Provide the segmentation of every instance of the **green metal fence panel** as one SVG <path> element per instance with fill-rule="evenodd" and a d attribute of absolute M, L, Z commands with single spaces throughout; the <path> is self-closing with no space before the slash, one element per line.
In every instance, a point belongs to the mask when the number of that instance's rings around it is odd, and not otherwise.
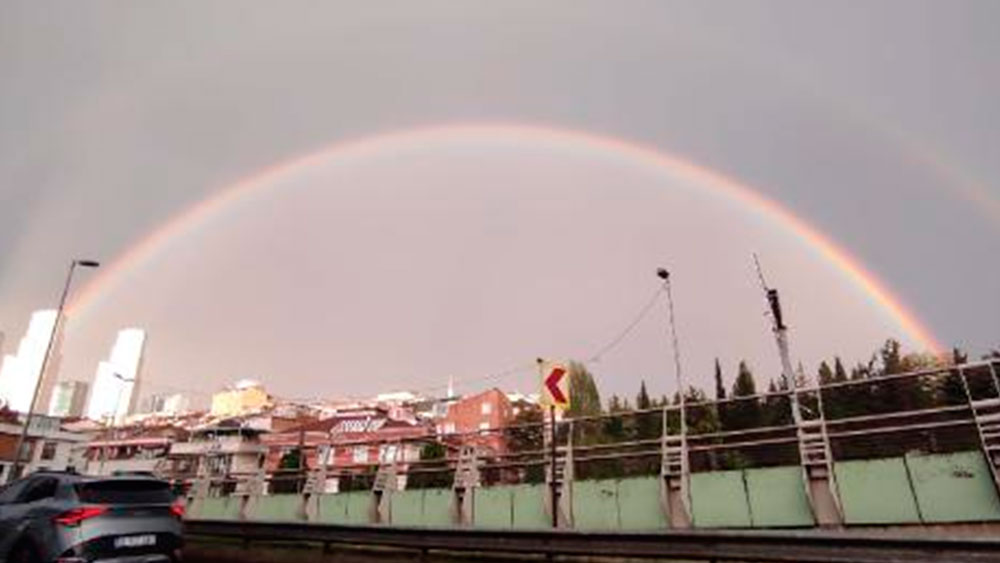
<path fill-rule="evenodd" d="M 317 521 L 324 523 L 335 524 L 348 524 L 348 494 L 321 494 L 318 499 L 318 510 Z"/>
<path fill-rule="evenodd" d="M 573 525 L 575 529 L 588 530 L 615 530 L 620 528 L 619 517 L 618 494 L 617 482 L 613 480 L 588 480 L 572 482 L 572 495 Z"/>
<path fill-rule="evenodd" d="M 551 517 L 545 512 L 545 488 L 549 485 L 541 484 L 512 485 L 512 527 L 519 529 L 538 529 L 551 528 Z"/>
<path fill-rule="evenodd" d="M 800 466 L 751 469 L 745 470 L 745 478 L 750 507 L 751 520 L 754 527 L 796 527 L 811 526 L 815 524 L 806 491 L 803 473 Z"/>
<path fill-rule="evenodd" d="M 669 521 L 664 512 L 660 500 L 660 477 L 637 477 L 621 479 L 618 483 L 619 524 L 622 530 L 661 530 L 669 527 Z"/>
<path fill-rule="evenodd" d="M 927 523 L 990 521 L 1000 520 L 1000 502 L 993 479 L 986 461 L 979 451 L 948 454 L 926 455 L 909 455 L 904 459 L 908 467 L 921 517 Z"/>
<path fill-rule="evenodd" d="M 838 490 L 844 513 L 845 524 L 892 524 L 915 523 L 920 521 L 916 504 L 903 458 L 890 458 L 837 462 L 834 467 Z"/>
<path fill-rule="evenodd" d="M 423 490 L 419 489 L 413 490 L 395 491 L 385 494 L 390 494 L 389 500 L 390 506 L 390 524 L 400 526 L 418 526 L 423 525 Z"/>
<path fill-rule="evenodd" d="M 505 529 L 513 527 L 513 491 L 511 486 L 497 486 L 486 488 L 474 488 L 473 515 L 474 526 L 486 528 L 501 528 Z"/>
<path fill-rule="evenodd" d="M 252 514 L 247 516 L 252 520 L 263 521 L 294 521 L 302 519 L 301 509 L 304 497 L 296 494 L 279 494 L 257 497 L 252 502 Z"/>
<path fill-rule="evenodd" d="M 454 524 L 453 511 L 453 504 L 454 490 L 450 489 L 425 489 L 423 501 L 423 519 L 424 525 L 431 526 L 450 526 Z"/>
<path fill-rule="evenodd" d="M 237 497 L 209 497 L 195 500 L 189 512 L 189 517 L 196 519 L 240 520 L 240 511 L 242 499 Z"/>
<path fill-rule="evenodd" d="M 748 527 L 752 525 L 742 470 L 695 473 L 690 476 L 690 486 L 692 517 L 694 526 L 704 528 L 719 528 Z"/>
<path fill-rule="evenodd" d="M 346 497 L 347 511 L 347 524 L 367 524 L 372 523 L 372 516 L 373 496 L 371 492 L 367 491 L 351 491 L 353 492 L 339 493 Z"/>

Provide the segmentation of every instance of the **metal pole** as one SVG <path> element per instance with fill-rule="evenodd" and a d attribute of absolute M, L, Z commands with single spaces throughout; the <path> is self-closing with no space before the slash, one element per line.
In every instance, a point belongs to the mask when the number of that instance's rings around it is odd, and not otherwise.
<path fill-rule="evenodd" d="M 48 364 L 62 315 L 74 271 L 79 261 L 73 260 L 70 265 L 58 307 L 56 317 L 52 327 L 46 349 L 40 369 L 38 378 L 35 382 L 31 400 L 22 430 L 18 439 L 15 451 L 15 458 L 7 482 L 15 480 L 21 469 L 21 455 L 32 419 L 35 407 Z"/>
<path fill-rule="evenodd" d="M 669 318 L 675 367 L 676 384 L 679 391 L 680 411 L 680 433 L 682 437 L 686 437 L 687 430 L 686 411 L 686 403 L 681 364 L 679 347 L 675 321 L 674 308 L 669 273 L 665 270 L 660 269 L 661 275 L 664 282 L 668 299 Z"/>
<path fill-rule="evenodd" d="M 777 290 L 769 289 L 767 295 L 771 306 L 774 325 L 773 329 L 775 336 L 782 368 L 782 378 L 790 394 L 790 407 L 795 426 L 800 427 L 802 422 L 802 417 L 798 397 L 798 388 L 796 384 L 794 372 L 791 363 L 787 335 L 787 328 L 783 322 Z"/>
<path fill-rule="evenodd" d="M 550 469 L 551 489 L 552 528 L 558 528 L 558 508 L 556 460 L 557 449 L 556 445 L 555 406 L 551 404 L 549 408 L 551 433 L 550 443 L 551 461 Z"/>
<path fill-rule="evenodd" d="M 801 428 L 802 418 L 798 398 L 798 389 L 796 384 L 794 372 L 791 365 L 787 335 L 787 327 L 784 323 L 778 291 L 772 288 L 768 287 L 758 258 L 755 253 L 753 257 L 759 280 L 768 302 L 771 314 L 774 334 L 779 352 L 782 370 L 782 380 L 786 388 L 790 393 L 790 408 L 793 420 L 797 428 Z"/>

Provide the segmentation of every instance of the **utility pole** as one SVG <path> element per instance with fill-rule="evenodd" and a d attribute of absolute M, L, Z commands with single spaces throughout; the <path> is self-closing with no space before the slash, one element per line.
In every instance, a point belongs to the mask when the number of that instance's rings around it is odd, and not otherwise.
<path fill-rule="evenodd" d="M 803 420 L 798 397 L 799 390 L 790 358 L 787 332 L 777 290 L 767 286 L 757 256 L 753 255 L 759 278 L 769 305 L 774 333 L 782 366 L 782 378 L 789 393 L 791 412 L 796 429 L 801 467 L 805 478 L 806 494 L 816 522 L 821 526 L 840 526 L 843 522 L 843 514 L 837 495 L 832 452 L 823 412 L 822 387 L 815 390 L 818 409 L 814 417 L 807 421 Z"/>
<path fill-rule="evenodd" d="M 686 438 L 687 430 L 686 411 L 685 404 L 686 402 L 678 339 L 675 320 L 674 307 L 669 271 L 664 268 L 657 269 L 657 275 L 663 282 L 667 295 L 672 348 L 674 363 L 676 383 L 679 395 L 680 411 L 680 432 L 681 436 Z"/>
<path fill-rule="evenodd" d="M 782 370 L 782 379 L 786 389 L 790 392 L 790 401 L 793 421 L 797 427 L 801 427 L 802 420 L 795 377 L 790 358 L 787 330 L 787 326 L 785 325 L 777 289 L 769 288 L 766 283 L 758 258 L 754 254 L 754 260 L 760 282 L 767 299 L 771 313 L 772 327 L 779 353 Z"/>
<path fill-rule="evenodd" d="M 96 268 L 100 266 L 99 262 L 91 260 L 82 260 L 74 259 L 70 265 L 57 310 L 57 314 L 52 327 L 40 369 L 38 378 L 35 382 L 31 400 L 26 415 L 23 427 L 15 448 L 15 458 L 9 474 L 8 482 L 12 481 L 18 477 L 22 468 L 21 463 L 22 453 L 32 419 L 42 382 L 45 375 L 58 329 L 62 321 L 65 304 L 68 295 L 74 272 L 77 266 L 89 268 Z"/>

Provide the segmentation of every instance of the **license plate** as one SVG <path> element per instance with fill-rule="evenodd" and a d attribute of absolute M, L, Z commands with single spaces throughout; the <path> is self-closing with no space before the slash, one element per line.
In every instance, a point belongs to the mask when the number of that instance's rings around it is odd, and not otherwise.
<path fill-rule="evenodd" d="M 132 548 L 154 546 L 156 543 L 156 536 L 152 534 L 148 534 L 144 535 L 124 536 L 115 538 L 114 543 L 114 548 Z"/>

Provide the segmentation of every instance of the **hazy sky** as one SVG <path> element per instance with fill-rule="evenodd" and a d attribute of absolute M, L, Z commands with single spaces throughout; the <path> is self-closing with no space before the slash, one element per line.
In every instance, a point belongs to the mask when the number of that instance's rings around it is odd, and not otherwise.
<path fill-rule="evenodd" d="M 343 141 L 400 130 L 463 123 L 514 123 L 580 131 L 639 143 L 735 178 L 779 202 L 858 258 L 947 345 L 961 345 L 977 355 L 1000 343 L 1000 147 L 998 2 L 535 2 L 41 2 L 34 0 L 0 6 L 0 322 L 8 353 L 23 333 L 32 310 L 54 305 L 70 258 L 93 257 L 108 263 L 172 217 L 263 169 Z M 823 356 L 862 360 L 887 336 L 905 338 L 891 318 L 791 231 L 679 174 L 580 144 L 483 131 L 445 141 L 417 140 L 291 172 L 173 238 L 143 264 L 108 286 L 94 306 L 67 326 L 63 378 L 90 378 L 120 327 L 148 328 L 147 392 L 175 389 L 205 394 L 243 377 L 257 378 L 284 396 L 339 396 L 399 388 L 429 388 L 525 364 L 537 356 L 587 358 L 628 324 L 656 288 L 655 267 L 672 269 L 684 369 L 695 382 L 708 381 L 713 358 L 720 357 L 729 377 L 742 357 L 765 379 L 777 374 L 777 363 L 750 254 L 760 252 L 770 280 L 785 296 L 795 356 L 811 371 Z M 634 393 L 643 377 L 657 393 L 673 390 L 663 302 L 622 344 L 591 365 L 604 391 Z M 533 375 L 524 372 L 499 380 L 502 387 L 533 391 Z"/>

